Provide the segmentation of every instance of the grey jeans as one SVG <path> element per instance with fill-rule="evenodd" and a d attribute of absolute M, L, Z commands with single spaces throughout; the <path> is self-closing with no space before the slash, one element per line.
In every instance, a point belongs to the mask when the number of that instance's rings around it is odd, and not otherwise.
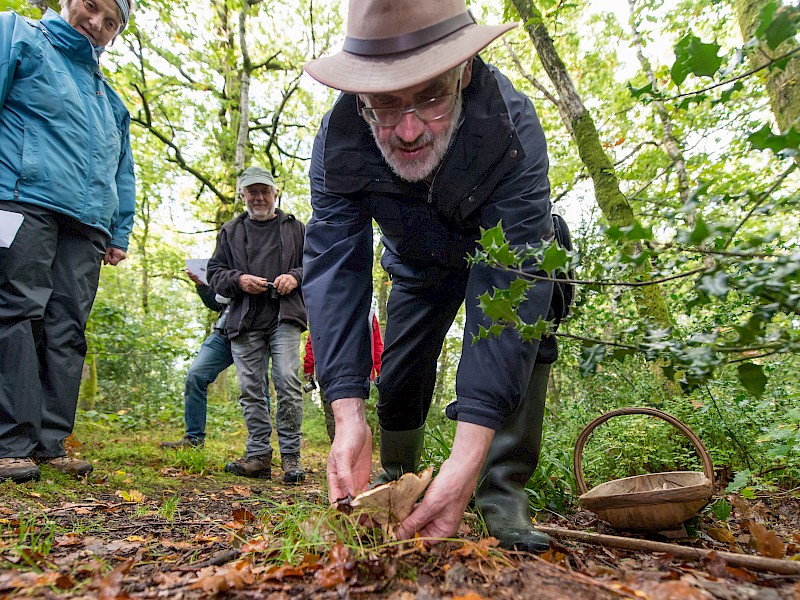
<path fill-rule="evenodd" d="M 302 416 L 303 412 L 300 370 L 300 340 L 301 328 L 296 324 L 280 322 L 272 335 L 265 331 L 247 332 L 231 340 L 231 349 L 237 372 L 240 390 L 239 400 L 248 432 L 246 447 L 246 457 L 257 456 L 272 453 L 270 438 L 272 431 L 272 425 L 264 387 L 268 361 L 272 359 L 271 373 L 277 396 L 276 422 L 279 448 L 282 455 L 300 453 Z"/>

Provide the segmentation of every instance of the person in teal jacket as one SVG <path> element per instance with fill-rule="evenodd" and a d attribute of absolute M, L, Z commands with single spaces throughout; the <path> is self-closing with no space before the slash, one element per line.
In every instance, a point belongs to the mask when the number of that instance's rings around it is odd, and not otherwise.
<path fill-rule="evenodd" d="M 18 483 L 40 478 L 38 462 L 80 476 L 92 471 L 90 463 L 65 456 L 64 441 L 73 430 L 83 360 L 86 352 L 85 326 L 97 289 L 101 263 L 116 265 L 125 258 L 135 210 L 135 181 L 129 134 L 130 116 L 124 104 L 109 85 L 98 63 L 102 52 L 127 25 L 134 0 L 61 0 L 61 15 L 49 9 L 39 22 L 8 12 L 0 13 L 0 480 L 10 479 Z"/>

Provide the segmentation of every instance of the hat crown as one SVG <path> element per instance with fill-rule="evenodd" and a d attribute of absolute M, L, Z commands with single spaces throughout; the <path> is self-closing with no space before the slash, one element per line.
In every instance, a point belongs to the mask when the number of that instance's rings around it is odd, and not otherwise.
<path fill-rule="evenodd" d="M 465 0 L 350 0 L 346 34 L 350 38 L 376 40 L 394 38 L 423 30 L 438 24 L 452 17 L 467 12 Z"/>
<path fill-rule="evenodd" d="M 266 169 L 260 166 L 252 166 L 245 169 L 242 173 L 239 179 L 239 184 L 240 188 L 259 183 L 276 187 L 272 174 Z"/>

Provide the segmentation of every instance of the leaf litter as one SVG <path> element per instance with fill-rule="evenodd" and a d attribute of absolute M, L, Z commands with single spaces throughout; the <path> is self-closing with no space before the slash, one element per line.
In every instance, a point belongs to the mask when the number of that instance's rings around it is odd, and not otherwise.
<path fill-rule="evenodd" d="M 427 483 L 414 482 L 411 501 L 392 497 L 382 513 L 370 502 L 382 494 L 368 494 L 353 507 L 392 516 L 383 523 L 373 518 L 371 526 L 360 524 L 357 512 L 347 516 L 332 510 L 323 489 L 321 464 L 302 486 L 287 486 L 277 482 L 229 483 L 229 479 L 183 475 L 169 490 L 111 490 L 90 482 L 91 497 L 79 502 L 44 502 L 40 499 L 3 501 L 0 507 L 0 598 L 97 598 L 111 600 L 174 598 L 364 598 L 476 600 L 491 598 L 709 600 L 786 600 L 800 597 L 800 578 L 730 566 L 718 551 L 795 560 L 800 557 L 800 500 L 787 495 L 751 500 L 729 495 L 733 511 L 727 522 L 717 521 L 710 513 L 695 521 L 693 539 L 677 540 L 680 544 L 714 550 L 706 559 L 690 561 L 666 554 L 630 551 L 559 539 L 548 553 L 538 556 L 500 550 L 494 538 L 480 537 L 481 523 L 469 513 L 460 531 L 461 540 L 427 547 L 421 540 L 395 541 L 387 524 L 398 524 L 398 507 L 409 511 Z M 584 510 L 564 517 L 550 516 L 546 524 L 569 529 L 623 535 Z M 308 507 L 306 517 L 290 532 L 291 508 L 301 501 Z M 344 535 L 331 526 L 337 518 L 350 524 L 352 536 Z M 164 514 L 164 499 L 177 496 L 175 514 Z"/>

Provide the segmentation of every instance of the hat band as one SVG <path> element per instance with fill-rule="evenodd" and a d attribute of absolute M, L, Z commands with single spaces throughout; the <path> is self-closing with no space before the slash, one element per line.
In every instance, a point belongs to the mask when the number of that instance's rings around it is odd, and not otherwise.
<path fill-rule="evenodd" d="M 362 56 L 383 56 L 413 50 L 435 42 L 465 27 L 477 23 L 469 10 L 464 13 L 458 14 L 441 22 L 423 29 L 399 36 L 379 39 L 364 39 L 348 37 L 344 40 L 343 50 L 349 53 Z"/>

